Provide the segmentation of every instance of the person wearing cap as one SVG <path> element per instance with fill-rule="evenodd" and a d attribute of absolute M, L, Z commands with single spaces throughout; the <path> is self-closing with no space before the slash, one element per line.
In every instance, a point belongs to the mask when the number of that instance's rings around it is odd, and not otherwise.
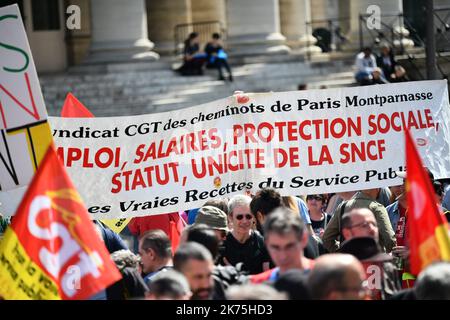
<path fill-rule="evenodd" d="M 225 212 L 216 207 L 210 206 L 204 206 L 199 209 L 196 217 L 194 225 L 201 224 L 205 224 L 211 228 L 215 231 L 220 243 L 221 243 L 225 240 L 228 233 L 229 232 L 227 216 Z"/>
<path fill-rule="evenodd" d="M 393 263 L 393 257 L 383 252 L 380 248 L 377 242 L 378 234 L 378 228 L 376 220 L 372 212 L 368 209 L 354 209 L 342 217 L 342 232 L 345 240 L 338 251 L 341 253 L 353 254 L 362 263 L 368 279 L 368 283 L 371 294 L 371 298 L 376 300 L 389 298 L 401 289 L 401 283 L 399 271 Z"/>
<path fill-rule="evenodd" d="M 392 248 L 396 246 L 395 234 L 389 219 L 389 217 L 385 207 L 376 200 L 380 192 L 380 188 L 361 190 L 350 200 L 342 202 L 336 209 L 326 228 L 322 238 L 324 247 L 330 252 L 336 252 L 339 248 L 340 243 L 342 240 L 342 218 L 344 214 L 356 208 L 365 208 L 370 210 L 375 217 L 377 223 L 378 229 L 379 244 L 384 251 L 391 252 Z"/>
<path fill-rule="evenodd" d="M 250 203 L 252 200 L 249 196 L 243 195 L 236 195 L 230 200 L 228 204 L 229 220 L 232 224 L 232 231 L 228 233 L 223 244 L 224 249 L 222 257 L 224 262 L 234 266 L 241 262 L 243 263 L 242 270 L 246 271 L 250 274 L 257 274 L 269 269 L 270 265 L 270 257 L 265 246 L 263 236 L 257 231 L 252 228 L 254 224 L 254 217 L 250 210 Z"/>

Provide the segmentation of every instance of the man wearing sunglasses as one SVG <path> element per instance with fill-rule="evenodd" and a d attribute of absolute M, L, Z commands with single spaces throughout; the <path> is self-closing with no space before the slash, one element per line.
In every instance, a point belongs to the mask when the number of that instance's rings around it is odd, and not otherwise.
<path fill-rule="evenodd" d="M 245 195 L 235 195 L 228 203 L 229 220 L 232 227 L 232 231 L 228 233 L 224 243 L 223 261 L 234 266 L 241 262 L 243 263 L 242 270 L 246 271 L 250 274 L 257 274 L 269 269 L 270 261 L 269 255 L 264 244 L 264 239 L 258 231 L 253 228 L 255 223 L 254 216 L 251 214 L 250 207 L 251 198 Z"/>

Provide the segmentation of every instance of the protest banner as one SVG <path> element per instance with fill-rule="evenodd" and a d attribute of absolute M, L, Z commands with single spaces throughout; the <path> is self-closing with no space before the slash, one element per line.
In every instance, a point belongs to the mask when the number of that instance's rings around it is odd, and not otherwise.
<path fill-rule="evenodd" d="M 94 116 L 89 109 L 84 106 L 72 93 L 68 93 L 64 102 L 61 112 L 61 117 L 72 118 L 93 118 Z M 116 233 L 119 234 L 127 225 L 130 222 L 131 218 L 122 218 L 120 219 L 108 219 L 102 220 L 108 227 Z"/>
<path fill-rule="evenodd" d="M 4 238 L 0 244 L 0 296 L 6 299 L 83 299 L 88 298 L 121 278 L 120 274 L 110 257 L 109 253 L 90 219 L 78 193 L 73 186 L 53 147 L 50 147 L 27 192 L 10 227 L 6 231 Z"/>
<path fill-rule="evenodd" d="M 199 207 L 208 199 L 229 196 L 272 186 L 285 195 L 340 192 L 400 184 L 401 180 L 396 177 L 395 171 L 404 169 L 405 160 L 402 130 L 408 128 L 416 139 L 424 161 L 437 178 L 448 177 L 450 170 L 450 124 L 447 81 L 440 80 L 358 87 L 276 93 L 247 94 L 248 99 L 235 96 L 180 111 L 125 117 L 71 119 L 50 118 L 57 151 L 93 217 L 107 219 L 165 213 Z"/>
<path fill-rule="evenodd" d="M 46 151 L 48 146 L 52 140 L 51 134 L 47 120 L 47 114 L 34 63 L 29 46 L 18 6 L 13 5 L 0 8 L 0 130 L 0 191 L 10 190 L 28 185 Z"/>

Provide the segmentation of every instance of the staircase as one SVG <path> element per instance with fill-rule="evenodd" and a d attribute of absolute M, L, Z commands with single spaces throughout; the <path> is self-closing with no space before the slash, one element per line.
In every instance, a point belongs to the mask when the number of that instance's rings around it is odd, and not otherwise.
<path fill-rule="evenodd" d="M 131 115 L 162 112 L 184 108 L 209 102 L 232 95 L 234 91 L 239 90 L 246 92 L 289 91 L 297 89 L 298 84 L 303 83 L 308 84 L 308 90 L 325 86 L 329 88 L 355 85 L 351 68 L 352 60 L 304 62 L 290 57 L 280 61 L 263 60 L 259 62 L 253 62 L 242 65 L 232 65 L 234 82 L 217 81 L 217 70 L 208 70 L 204 76 L 182 76 L 172 71 L 172 63 L 170 59 L 153 62 L 147 62 L 85 66 L 76 66 L 64 74 L 55 75 L 41 75 L 40 79 L 44 97 L 49 115 L 58 116 L 67 93 L 72 92 L 96 117 Z"/>

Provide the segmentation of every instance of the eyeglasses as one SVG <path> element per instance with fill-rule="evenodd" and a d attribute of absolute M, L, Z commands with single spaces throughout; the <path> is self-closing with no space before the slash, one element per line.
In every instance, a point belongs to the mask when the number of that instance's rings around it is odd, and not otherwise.
<path fill-rule="evenodd" d="M 369 229 L 370 227 L 371 226 L 376 228 L 378 227 L 376 223 L 376 222 L 371 221 L 369 222 L 365 221 L 361 223 L 360 223 L 350 226 L 350 228 L 357 228 L 361 227 L 365 229 Z"/>
<path fill-rule="evenodd" d="M 253 218 L 254 217 L 250 214 L 242 215 L 244 214 L 238 214 L 240 215 L 236 215 L 236 219 L 238 220 L 242 220 L 245 216 L 246 220 L 252 220 Z"/>

